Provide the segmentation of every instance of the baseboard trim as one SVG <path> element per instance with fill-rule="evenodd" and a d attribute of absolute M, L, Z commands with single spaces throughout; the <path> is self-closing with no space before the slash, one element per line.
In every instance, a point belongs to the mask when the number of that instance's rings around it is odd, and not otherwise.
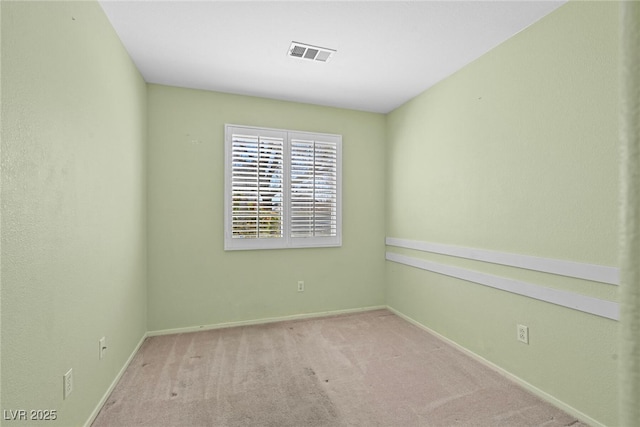
<path fill-rule="evenodd" d="M 151 331 L 147 332 L 147 336 L 156 336 L 183 333 L 187 333 L 199 331 L 227 328 L 241 326 L 245 326 L 265 324 L 293 320 L 316 318 L 370 311 L 384 309 L 388 307 L 384 305 L 374 306 L 359 308 L 346 309 L 322 312 L 305 313 L 299 314 L 275 317 L 221 323 L 188 327 L 159 330 Z"/>
<path fill-rule="evenodd" d="M 112 392 L 130 364 L 144 342 L 148 335 L 146 332 L 142 337 L 119 372 L 114 379 L 98 403 L 96 407 L 84 425 L 84 427 L 90 427 L 92 423 L 93 423 Z"/>
<path fill-rule="evenodd" d="M 503 376 L 516 383 L 535 395 L 547 402 L 559 408 L 593 427 L 606 427 L 605 425 L 592 418 L 573 407 L 540 389 L 497 365 L 479 355 L 444 336 L 390 306 L 385 307 L 393 313 L 401 318 L 440 339 Z"/>

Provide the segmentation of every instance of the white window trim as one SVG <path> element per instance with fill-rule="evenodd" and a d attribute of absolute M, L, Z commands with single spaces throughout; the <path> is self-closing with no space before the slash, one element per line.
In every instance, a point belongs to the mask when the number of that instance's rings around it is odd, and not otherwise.
<path fill-rule="evenodd" d="M 243 125 L 225 124 L 225 144 L 224 217 L 224 250 L 248 250 L 325 247 L 342 247 L 342 139 L 341 135 L 249 126 Z M 245 239 L 233 238 L 231 225 L 232 215 L 232 170 L 231 166 L 232 158 L 232 147 L 231 140 L 234 129 L 242 129 L 245 133 L 266 136 L 278 136 L 284 138 L 283 200 L 284 212 L 283 221 L 284 225 L 283 238 L 262 238 Z M 291 169 L 290 160 L 291 154 L 290 143 L 291 139 L 304 139 L 306 138 L 326 141 L 335 143 L 337 148 L 336 176 L 338 185 L 336 191 L 336 236 L 324 237 L 291 237 L 290 229 L 291 215 Z"/>

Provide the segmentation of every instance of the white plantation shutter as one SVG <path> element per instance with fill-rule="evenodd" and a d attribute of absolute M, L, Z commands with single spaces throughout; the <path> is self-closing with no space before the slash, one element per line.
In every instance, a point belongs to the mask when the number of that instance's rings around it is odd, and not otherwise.
<path fill-rule="evenodd" d="M 304 237 L 335 237 L 337 233 L 337 188 L 338 184 L 337 171 L 337 144 L 332 142 L 297 139 L 292 138 L 290 142 L 291 156 L 291 202 L 290 206 L 291 216 L 291 237 L 295 238 Z"/>
<path fill-rule="evenodd" d="M 232 164 L 231 168 L 232 182 L 232 238 L 278 238 L 283 236 L 283 200 L 282 196 L 283 186 L 283 160 L 284 142 L 283 138 L 239 134 L 232 134 Z"/>
<path fill-rule="evenodd" d="M 225 129 L 226 172 L 225 177 L 225 250 L 300 247 L 341 246 L 341 135 L 316 134 L 227 125 Z"/>

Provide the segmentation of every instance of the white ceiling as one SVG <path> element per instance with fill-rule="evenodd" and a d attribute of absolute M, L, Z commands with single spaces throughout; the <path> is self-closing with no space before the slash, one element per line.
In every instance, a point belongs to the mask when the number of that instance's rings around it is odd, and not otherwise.
<path fill-rule="evenodd" d="M 385 113 L 392 110 L 456 71 L 565 3 L 561 1 L 286 1 L 124 1 L 102 0 L 101 5 L 130 55 L 147 82 Z M 287 56 L 292 41 L 338 50 L 329 63 L 301 60 Z"/>

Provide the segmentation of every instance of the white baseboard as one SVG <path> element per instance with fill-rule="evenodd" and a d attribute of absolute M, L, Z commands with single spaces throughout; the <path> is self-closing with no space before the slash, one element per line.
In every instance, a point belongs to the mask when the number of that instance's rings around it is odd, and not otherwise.
<path fill-rule="evenodd" d="M 330 316 L 370 311 L 382 309 L 387 309 L 384 304 L 379 306 L 375 306 L 320 312 L 307 313 L 283 316 L 239 321 L 188 327 L 149 331 L 146 336 L 154 336 L 183 333 L 242 326 L 255 325 L 302 319 L 326 317 Z"/>
<path fill-rule="evenodd" d="M 140 340 L 119 372 L 106 391 L 87 421 L 85 422 L 84 427 L 90 427 L 95 420 L 103 406 L 106 402 L 112 392 L 123 375 L 140 348 L 147 337 L 147 333 L 145 333 Z"/>
<path fill-rule="evenodd" d="M 524 380 L 466 348 L 453 341 L 424 325 L 390 306 L 385 307 L 401 318 L 435 336 L 440 339 L 486 366 L 519 385 L 545 401 L 561 409 L 569 414 L 594 427 L 606 427 L 605 425 L 592 418 L 562 401 L 538 388 Z"/>

